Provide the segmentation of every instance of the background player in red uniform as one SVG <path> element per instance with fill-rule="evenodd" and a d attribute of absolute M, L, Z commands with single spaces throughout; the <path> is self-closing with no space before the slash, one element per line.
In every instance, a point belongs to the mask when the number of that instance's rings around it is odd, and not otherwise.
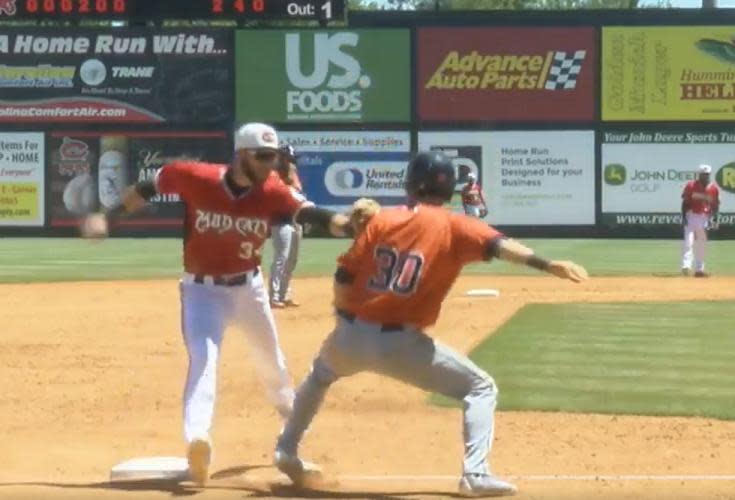
<path fill-rule="evenodd" d="M 504 236 L 480 220 L 447 211 L 441 206 L 452 199 L 456 182 L 455 172 L 451 160 L 441 152 L 419 153 L 407 166 L 406 193 L 416 202 L 415 206 L 380 210 L 358 235 L 349 251 L 339 258 L 335 281 L 336 327 L 324 343 L 309 375 L 298 389 L 293 410 L 277 443 L 274 460 L 277 467 L 297 484 L 319 477 L 319 468 L 298 458 L 298 445 L 331 384 L 340 378 L 366 371 L 382 374 L 433 392 L 437 392 L 464 402 L 464 433 L 465 453 L 459 493 L 468 496 L 492 496 L 515 493 L 516 487 L 490 474 L 487 459 L 493 436 L 497 389 L 492 378 L 467 358 L 429 337 L 423 330 L 435 325 L 443 300 L 465 264 L 496 258 L 527 265 L 576 282 L 586 279 L 586 271 L 572 262 L 548 261 L 537 256 L 528 248 Z"/>
<path fill-rule="evenodd" d="M 189 365 L 184 394 L 184 434 L 188 447 L 190 477 L 199 484 L 206 483 L 211 455 L 210 431 L 215 404 L 217 363 L 224 330 L 232 322 L 247 334 L 257 372 L 265 387 L 267 395 L 282 417 L 287 417 L 292 409 L 293 392 L 260 268 L 261 250 L 269 232 L 269 223 L 275 214 L 288 213 L 301 223 L 307 222 L 329 228 L 334 235 L 344 235 L 350 220 L 346 216 L 318 208 L 295 196 L 273 170 L 279 158 L 277 134 L 271 126 L 250 122 L 237 130 L 234 137 L 235 153 L 232 165 L 180 161 L 164 165 L 158 172 L 154 181 L 143 181 L 127 188 L 122 196 L 122 204 L 103 214 L 94 214 L 85 219 L 82 228 L 83 236 L 97 238 L 108 235 L 109 221 L 120 215 L 141 209 L 156 193 L 177 193 L 185 203 L 184 273 L 180 283 L 183 335 L 189 357 Z"/>
<path fill-rule="evenodd" d="M 684 229 L 682 260 L 682 273 L 687 276 L 691 271 L 694 262 L 695 277 L 705 277 L 705 261 L 706 247 L 708 236 L 706 231 L 718 229 L 717 216 L 719 208 L 719 190 L 716 184 L 710 181 L 711 169 L 710 165 L 699 165 L 697 170 L 698 178 L 687 182 L 682 193 L 682 222 Z"/>
<path fill-rule="evenodd" d="M 461 194 L 463 207 L 466 215 L 478 218 L 483 218 L 487 216 L 488 212 L 481 186 L 476 181 L 475 174 L 469 173 L 467 177 L 468 181 L 462 189 Z"/>

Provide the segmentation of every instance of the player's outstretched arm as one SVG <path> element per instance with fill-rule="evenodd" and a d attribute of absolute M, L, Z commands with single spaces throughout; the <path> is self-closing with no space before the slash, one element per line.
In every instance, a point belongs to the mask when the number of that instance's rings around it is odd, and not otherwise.
<path fill-rule="evenodd" d="M 349 217 L 345 215 L 330 210 L 307 204 L 298 210 L 295 220 L 298 224 L 309 224 L 326 229 L 335 237 L 345 237 L 352 236 L 353 232 L 351 226 Z"/>
<path fill-rule="evenodd" d="M 496 242 L 494 250 L 495 256 L 501 259 L 518 264 L 523 264 L 548 273 L 563 279 L 567 279 L 577 283 L 588 279 L 588 274 L 584 267 L 570 261 L 550 261 L 535 255 L 534 251 L 519 242 L 512 239 L 499 238 Z"/>
<path fill-rule="evenodd" d="M 100 212 L 88 215 L 82 223 L 81 230 L 82 236 L 86 238 L 95 239 L 104 238 L 108 236 L 110 222 L 124 214 L 134 213 L 144 207 L 151 198 L 156 195 L 156 189 L 152 181 L 142 181 L 130 186 L 123 191 L 121 204 L 104 212 Z"/>

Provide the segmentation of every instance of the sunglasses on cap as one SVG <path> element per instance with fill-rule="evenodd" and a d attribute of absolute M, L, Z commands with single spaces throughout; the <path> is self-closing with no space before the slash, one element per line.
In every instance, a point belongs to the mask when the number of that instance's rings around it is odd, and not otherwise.
<path fill-rule="evenodd" d="M 273 150 L 259 150 L 254 153 L 255 158 L 260 161 L 272 161 L 277 157 L 279 153 Z"/>

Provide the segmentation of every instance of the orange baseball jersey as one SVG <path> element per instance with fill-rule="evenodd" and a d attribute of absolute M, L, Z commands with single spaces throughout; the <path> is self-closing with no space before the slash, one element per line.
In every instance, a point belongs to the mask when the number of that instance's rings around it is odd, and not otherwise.
<path fill-rule="evenodd" d="M 488 260 L 488 249 L 503 235 L 479 220 L 450 212 L 442 207 L 419 204 L 415 207 L 401 207 L 382 210 L 372 218 L 363 232 L 357 237 L 349 251 L 338 259 L 338 265 L 353 280 L 346 288 L 341 306 L 361 320 L 384 324 L 407 324 L 422 328 L 432 326 L 437 320 L 444 299 L 465 264 L 475 261 Z"/>
<path fill-rule="evenodd" d="M 706 186 L 696 180 L 691 180 L 685 186 L 682 196 L 691 211 L 698 214 L 710 214 L 714 208 L 716 209 L 719 205 L 719 189 L 715 183 L 711 183 Z"/>

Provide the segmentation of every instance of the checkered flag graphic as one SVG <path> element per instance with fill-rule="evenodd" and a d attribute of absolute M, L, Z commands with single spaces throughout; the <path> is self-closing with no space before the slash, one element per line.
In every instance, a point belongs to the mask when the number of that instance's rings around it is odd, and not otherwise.
<path fill-rule="evenodd" d="M 572 54 L 562 51 L 556 51 L 551 66 L 547 80 L 545 84 L 545 89 L 550 90 L 561 90 L 574 89 L 576 86 L 576 79 L 581 70 L 584 59 L 586 54 L 586 50 L 578 50 Z"/>

